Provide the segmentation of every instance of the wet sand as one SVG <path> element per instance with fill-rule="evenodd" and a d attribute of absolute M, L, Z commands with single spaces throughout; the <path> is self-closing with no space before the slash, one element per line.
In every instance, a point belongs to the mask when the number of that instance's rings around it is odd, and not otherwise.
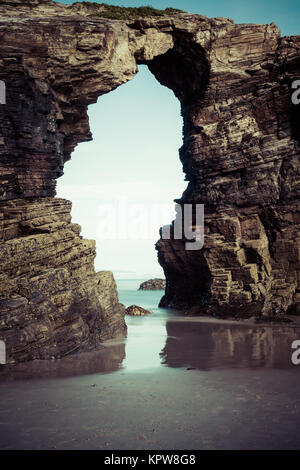
<path fill-rule="evenodd" d="M 102 375 L 89 375 L 80 377 L 51 380 L 34 380 L 1 385 L 0 440 L 1 449 L 218 449 L 299 449 L 300 402 L 299 393 L 299 377 L 291 370 L 254 371 L 232 370 L 202 372 L 195 370 L 151 369 L 146 372 Z"/>
<path fill-rule="evenodd" d="M 176 312 L 153 308 L 153 315 L 142 318 L 128 318 L 128 337 L 126 341 L 108 343 L 99 351 L 75 355 L 56 361 L 35 361 L 31 363 L 11 365 L 0 372 L 0 449 L 103 449 L 107 450 L 158 449 L 190 450 L 205 449 L 300 449 L 300 366 L 291 364 L 291 341 L 300 338 L 300 326 L 260 325 L 216 320 L 187 318 Z M 144 307 L 149 306 L 149 299 L 145 299 Z"/>

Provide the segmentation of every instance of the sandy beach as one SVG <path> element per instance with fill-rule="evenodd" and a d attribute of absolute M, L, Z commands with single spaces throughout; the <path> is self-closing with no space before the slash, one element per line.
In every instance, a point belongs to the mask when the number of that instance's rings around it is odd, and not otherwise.
<path fill-rule="evenodd" d="M 0 372 L 0 449 L 138 449 L 182 449 L 186 450 L 217 449 L 299 449 L 300 403 L 300 368 L 291 363 L 291 341 L 300 336 L 299 327 L 272 325 L 250 325 L 237 322 L 187 318 L 155 309 L 151 317 L 143 318 L 128 318 L 128 337 L 125 341 L 109 342 L 99 351 L 74 355 L 57 361 L 35 361 L 7 367 Z"/>

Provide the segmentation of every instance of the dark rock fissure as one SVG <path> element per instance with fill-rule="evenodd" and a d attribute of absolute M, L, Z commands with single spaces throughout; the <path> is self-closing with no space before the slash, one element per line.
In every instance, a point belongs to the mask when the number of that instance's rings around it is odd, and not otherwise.
<path fill-rule="evenodd" d="M 71 203 L 55 197 L 56 179 L 63 174 L 63 167 L 78 143 L 91 140 L 87 110 L 88 104 L 136 76 L 138 64 L 146 64 L 159 82 L 173 90 L 180 101 L 184 125 L 180 157 L 188 185 L 183 195 L 176 200 L 179 205 L 200 203 L 205 205 L 205 245 L 201 251 L 186 251 L 184 241 L 160 239 L 157 244 L 158 258 L 166 276 L 166 292 L 160 305 L 189 309 L 191 314 L 206 313 L 244 317 L 253 315 L 273 317 L 300 311 L 299 264 L 299 194 L 300 182 L 299 159 L 299 107 L 291 103 L 291 83 L 300 77 L 300 36 L 282 37 L 275 25 L 235 25 L 232 20 L 177 12 L 140 19 L 117 20 L 92 16 L 90 7 L 61 5 L 50 0 L 3 0 L 0 6 L 0 79 L 6 83 L 7 103 L 0 106 L 0 338 L 6 341 L 9 358 L 17 361 L 63 355 L 82 348 L 92 348 L 105 339 L 125 334 L 124 307 L 119 304 L 112 273 L 94 271 L 95 243 L 80 237 L 80 226 L 71 222 Z"/>

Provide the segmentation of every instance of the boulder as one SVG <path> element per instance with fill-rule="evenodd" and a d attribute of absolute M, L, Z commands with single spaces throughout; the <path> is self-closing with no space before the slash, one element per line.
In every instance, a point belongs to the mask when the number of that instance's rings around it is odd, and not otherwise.
<path fill-rule="evenodd" d="M 144 282 L 140 284 L 139 289 L 140 290 L 164 290 L 166 286 L 166 282 L 165 279 L 154 278 L 156 279 L 151 279 Z"/>
<path fill-rule="evenodd" d="M 148 310 L 136 305 L 132 305 L 127 308 L 126 309 L 126 313 L 127 315 L 136 316 L 144 316 L 149 314 L 152 313 L 150 310 Z"/>

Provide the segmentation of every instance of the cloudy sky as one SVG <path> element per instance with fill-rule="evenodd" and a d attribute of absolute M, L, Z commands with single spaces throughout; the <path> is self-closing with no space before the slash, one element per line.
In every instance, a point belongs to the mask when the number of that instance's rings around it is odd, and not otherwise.
<path fill-rule="evenodd" d="M 94 141 L 80 144 L 76 149 L 70 162 L 66 163 L 64 176 L 58 180 L 57 195 L 73 201 L 73 222 L 80 223 L 84 237 L 97 240 L 97 255 L 95 266 L 97 270 L 108 269 L 114 271 L 116 277 L 149 277 L 162 275 L 154 246 L 160 226 L 172 220 L 174 198 L 180 197 L 186 186 L 178 155 L 178 149 L 182 143 L 182 124 L 179 102 L 168 88 L 161 86 L 145 66 L 141 66 L 135 78 L 112 92 L 99 98 L 97 103 L 89 107 L 90 124 Z M 105 1 L 110 5 L 137 6 L 149 3 L 154 7 L 163 9 L 167 7 L 179 8 L 194 13 L 204 14 L 209 17 L 222 16 L 232 18 L 237 23 L 274 23 L 278 25 L 283 35 L 300 34 L 299 20 L 300 0 L 247 1 L 235 0 L 212 0 L 208 2 L 187 0 L 118 1 Z M 72 0 L 66 0 L 59 3 L 72 4 Z"/>

